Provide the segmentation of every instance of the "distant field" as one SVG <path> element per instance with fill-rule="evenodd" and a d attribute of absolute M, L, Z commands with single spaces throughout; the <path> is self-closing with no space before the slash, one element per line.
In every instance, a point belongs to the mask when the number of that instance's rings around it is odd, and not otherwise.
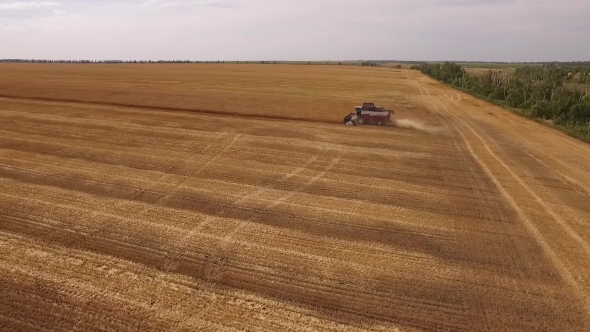
<path fill-rule="evenodd" d="M 505 73 L 509 76 L 513 76 L 516 70 L 516 68 L 488 68 L 468 67 L 464 67 L 465 71 L 469 74 L 472 75 L 479 76 L 483 75 L 491 70 L 494 72 L 501 73 Z"/>
<path fill-rule="evenodd" d="M 528 66 L 537 66 L 541 64 L 514 63 L 463 63 L 459 62 L 456 64 L 458 64 L 464 67 L 476 68 L 497 69 L 501 69 L 516 68 Z"/>

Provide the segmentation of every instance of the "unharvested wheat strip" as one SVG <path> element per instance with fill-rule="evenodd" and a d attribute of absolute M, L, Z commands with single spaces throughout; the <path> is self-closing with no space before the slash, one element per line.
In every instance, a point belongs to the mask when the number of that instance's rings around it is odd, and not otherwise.
<path fill-rule="evenodd" d="M 142 126 L 142 124 L 131 122 L 140 119 L 148 113 L 149 117 L 158 119 L 164 121 L 173 121 L 170 123 L 179 124 L 187 122 L 197 124 L 201 122 L 220 122 L 231 123 L 230 119 L 220 118 L 214 115 L 196 113 L 176 112 L 149 110 L 139 108 L 77 103 L 71 103 L 18 99 L 8 100 L 2 96 L 1 100 L 12 109 L 18 109 L 18 112 L 34 114 L 38 116 L 44 116 L 44 111 L 35 112 L 29 107 L 23 110 L 21 105 L 34 104 L 38 106 L 32 109 L 46 109 L 49 107 L 58 111 L 51 113 L 61 116 L 72 118 L 78 118 L 87 121 L 108 122 L 117 117 L 127 123 L 134 125 Z M 255 125 L 260 120 L 242 119 L 243 123 Z M 77 111 L 81 109 L 86 109 L 89 111 L 82 114 Z M 103 116 L 106 112 L 111 116 Z M 93 112 L 97 110 L 102 110 L 102 112 Z M 185 128 L 177 128 L 181 131 Z"/>

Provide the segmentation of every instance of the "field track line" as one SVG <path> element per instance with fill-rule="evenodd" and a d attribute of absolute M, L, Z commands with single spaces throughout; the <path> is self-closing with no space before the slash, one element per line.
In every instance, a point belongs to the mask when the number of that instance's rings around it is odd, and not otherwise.
<path fill-rule="evenodd" d="M 338 124 L 341 122 L 293 116 L 283 116 L 268 114 L 257 114 L 238 112 L 204 109 L 185 107 L 163 107 L 137 104 L 94 101 L 84 101 L 73 99 L 47 98 L 41 97 L 22 97 L 11 95 L 0 94 L 0 100 L 28 102 L 51 104 L 82 105 L 93 106 L 121 107 L 137 110 L 168 112 L 179 112 L 193 114 L 211 115 L 235 118 L 242 118 L 274 120 L 333 124 Z"/>
<path fill-rule="evenodd" d="M 587 177 L 587 174 L 583 174 L 577 169 L 568 164 L 563 162 L 560 158 L 556 158 L 550 155 L 544 150 L 539 148 L 527 140 L 519 139 L 522 145 L 530 148 L 546 156 L 553 161 L 556 162 L 583 177 Z M 525 149 L 523 150 L 526 154 L 545 166 L 553 172 L 557 172 L 561 176 L 565 178 L 571 182 L 576 184 L 589 194 L 590 194 L 590 188 L 579 183 L 579 182 L 556 169 L 547 165 L 547 164 L 535 156 Z M 559 145 L 569 149 L 573 153 L 578 154 L 582 153 L 586 156 L 588 156 L 588 150 L 584 150 L 572 148 L 569 144 L 561 144 Z M 528 126 L 524 126 L 523 128 L 535 136 L 543 136 L 539 132 L 532 129 Z M 480 106 L 490 111 L 494 111 L 490 105 L 483 103 L 479 103 Z M 451 98 L 448 100 L 459 107 L 458 102 Z M 544 126 L 540 125 L 542 130 L 550 130 L 553 128 L 547 128 Z M 555 130 L 556 134 L 561 132 Z M 564 137 L 561 141 L 565 141 Z M 455 94 L 460 94 L 456 91 Z"/>
<path fill-rule="evenodd" d="M 564 178 L 576 185 L 580 188 L 588 195 L 590 195 L 590 188 L 580 183 L 576 180 L 555 168 L 550 166 L 546 163 L 534 155 L 526 149 L 521 149 L 521 151 L 547 168 L 551 172 L 558 177 Z M 551 160 L 560 164 L 568 168 L 576 173 L 581 174 L 578 170 L 573 168 L 569 165 L 563 162 L 558 158 L 554 158 L 541 149 L 538 148 L 531 144 L 527 144 L 525 140 L 520 139 L 521 146 L 530 148 L 542 153 L 547 156 Z M 451 102 L 457 106 L 459 106 L 457 101 L 452 98 L 448 98 L 448 101 Z M 480 105 L 488 110 L 492 110 L 486 105 Z M 567 184 L 563 179 L 559 179 L 562 183 Z M 531 131 L 528 127 L 525 126 L 526 130 Z"/>
<path fill-rule="evenodd" d="M 308 159 L 305 163 L 293 171 L 285 175 L 274 183 L 280 183 L 285 181 L 296 175 L 302 171 L 306 168 L 323 154 L 325 153 L 325 150 L 320 150 L 317 154 L 310 157 Z M 217 213 L 218 216 L 223 214 L 228 206 L 229 207 L 239 204 L 244 201 L 258 196 L 273 186 L 272 184 L 266 186 L 247 194 L 242 196 L 235 200 L 229 205 Z M 193 236 L 198 233 L 208 224 L 216 217 L 214 216 L 209 216 L 195 227 L 192 229 L 181 239 L 180 243 L 185 243 Z"/>
<path fill-rule="evenodd" d="M 550 172 L 554 174 L 559 181 L 567 185 L 567 182 L 563 180 L 564 178 L 571 183 L 576 185 L 580 189 L 584 191 L 586 196 L 590 195 L 590 188 L 582 184 L 573 178 L 563 173 L 556 168 L 552 167 L 542 160 L 530 152 L 529 152 L 527 148 L 533 149 L 544 154 L 545 155 L 554 162 L 557 162 L 561 165 L 574 171 L 577 173 L 580 172 L 569 165 L 563 162 L 558 158 L 554 158 L 548 155 L 547 153 L 531 144 L 527 144 L 525 140 L 520 139 L 520 146 L 524 148 L 520 149 L 528 156 L 536 161 L 540 164 L 547 168 Z M 483 132 L 484 135 L 491 139 L 487 133 Z M 455 101 L 451 101 L 454 103 L 458 106 Z"/>
<path fill-rule="evenodd" d="M 238 140 L 241 136 L 240 134 L 236 134 L 231 142 L 227 145 L 220 151 L 213 156 L 204 164 L 191 174 L 191 178 L 199 174 L 206 168 L 212 164 L 216 159 L 228 151 Z M 161 202 L 169 198 L 175 194 L 184 184 L 189 177 L 184 177 L 182 181 L 177 185 L 175 189 L 170 190 L 168 194 L 161 196 L 157 201 L 153 203 L 153 207 L 147 207 L 143 210 L 137 213 L 141 215 L 154 208 Z M 194 154 L 193 156 L 185 160 L 175 168 L 179 168 L 183 165 L 190 162 L 195 159 L 198 154 Z M 166 173 L 154 182 L 156 183 L 160 182 L 171 175 Z M 207 148 L 213 145 L 211 144 Z"/>
<path fill-rule="evenodd" d="M 181 247 L 185 246 L 188 241 L 197 234 L 199 234 L 203 228 L 216 218 L 214 216 L 208 216 L 196 226 L 186 233 L 179 241 Z M 319 157 L 327 151 L 323 149 L 317 152 L 317 154 L 310 157 L 308 159 L 305 163 L 293 171 L 287 174 L 274 183 L 279 183 L 288 180 L 302 171 L 319 158 Z M 272 184 L 242 196 L 235 200 L 229 205 L 216 213 L 216 217 L 223 214 L 227 208 L 239 204 L 245 200 L 250 199 L 259 195 L 273 186 Z M 176 261 L 181 255 L 178 251 L 170 255 L 172 261 Z M 219 241 L 223 243 L 225 238 L 221 238 Z"/>
<path fill-rule="evenodd" d="M 215 250 L 213 249 L 212 257 L 208 258 L 205 267 L 205 271 L 210 270 L 210 272 L 205 274 L 205 278 L 209 280 L 210 279 L 216 280 L 221 274 L 225 264 L 221 256 L 223 251 L 227 249 L 229 245 L 234 242 L 234 236 L 245 227 L 250 222 L 256 218 L 258 214 L 280 204 L 294 195 L 305 187 L 311 185 L 322 177 L 334 167 L 342 158 L 345 152 L 340 148 L 337 156 L 333 158 L 331 162 L 325 167 L 323 171 L 313 178 L 311 179 L 296 190 L 287 193 L 274 200 L 259 212 L 256 212 L 248 218 L 243 220 L 227 234 L 222 239 Z M 207 265 L 209 265 L 210 269 L 206 269 Z"/>
<path fill-rule="evenodd" d="M 562 183 L 567 184 L 563 179 L 564 177 L 568 181 L 575 185 L 586 193 L 586 196 L 590 196 L 590 187 L 584 185 L 580 183 L 576 180 L 569 176 L 563 173 L 557 169 L 548 165 L 548 164 L 541 160 L 525 149 L 522 149 L 527 155 L 541 164 L 551 171 L 550 172 L 557 176 Z M 525 145 L 536 150 L 538 149 L 530 145 Z M 550 159 L 555 161 L 559 159 L 554 159 L 550 157 Z M 568 164 L 566 167 L 572 169 Z M 560 162 L 561 165 L 566 165 L 564 164 Z"/>
<path fill-rule="evenodd" d="M 467 138 L 459 128 L 454 126 L 462 137 L 469 151 L 475 159 L 494 183 L 509 203 L 515 210 L 527 228 L 536 240 L 539 245 L 543 248 L 564 280 L 572 287 L 581 298 L 584 304 L 587 314 L 590 314 L 590 300 L 583 287 L 581 287 L 573 276 L 565 266 L 534 224 L 521 209 L 508 192 L 501 184 L 487 165 L 477 155 L 473 149 Z M 464 123 L 471 130 L 489 150 L 489 148 L 480 136 L 468 125 L 460 118 L 445 109 L 448 114 L 455 117 Z M 431 102 L 436 112 L 440 112 L 433 102 Z M 494 153 L 492 156 L 497 159 L 499 159 Z M 511 175 L 515 176 L 514 172 L 510 170 Z M 506 166 L 502 161 L 501 163 L 505 168 Z M 492 151 L 488 150 L 488 152 L 493 153 Z M 428 94 L 431 95 L 427 89 Z"/>
<path fill-rule="evenodd" d="M 500 112 L 505 113 L 506 116 L 512 116 L 507 120 L 514 124 L 518 123 L 518 119 L 528 122 L 531 126 L 518 127 L 519 129 L 523 129 L 539 137 L 546 137 L 548 133 L 552 133 L 555 139 L 551 141 L 551 144 L 557 144 L 565 150 L 571 151 L 571 154 L 582 154 L 587 161 L 590 151 L 590 145 L 570 136 L 558 129 L 533 121 L 527 119 L 521 115 L 517 115 L 499 106 L 493 105 L 473 96 L 467 95 L 477 106 L 493 112 Z M 447 100 L 458 106 L 458 104 L 462 98 L 456 101 L 452 97 L 448 97 Z M 462 93 L 455 91 L 453 93 L 460 96 Z M 452 94 L 449 90 L 442 93 L 447 93 Z M 517 118 L 512 118 L 513 114 L 517 116 Z M 427 79 L 431 80 L 428 76 Z"/>
<path fill-rule="evenodd" d="M 303 189 L 303 188 L 311 185 L 321 178 L 335 166 L 342 158 L 344 154 L 344 150 L 339 150 L 338 154 L 322 172 L 311 179 L 304 184 L 296 190 L 289 192 L 273 201 L 264 208 L 262 210 L 264 211 L 272 208 L 278 205 L 292 197 Z M 247 219 L 242 221 L 229 233 L 225 236 L 220 246 L 220 249 L 223 250 L 231 243 L 233 236 L 243 228 L 247 223 L 255 218 L 257 214 L 255 214 Z"/>
<path fill-rule="evenodd" d="M 565 162 L 562 161 L 561 158 L 555 157 L 547 153 L 547 152 L 524 139 L 520 139 L 522 145 L 532 149 L 544 155 L 551 160 L 568 169 L 572 172 L 582 177 L 586 177 L 589 175 L 587 173 L 583 173 L 578 169 Z M 537 157 L 525 149 L 522 149 L 525 153 L 537 161 L 545 166 L 553 172 L 573 183 L 577 185 L 582 189 L 588 194 L 590 194 L 590 187 L 582 184 L 577 180 L 576 180 L 553 167 L 548 166 L 547 164 Z M 536 136 L 539 136 L 539 133 L 525 126 L 524 128 L 528 131 Z M 570 150 L 579 157 L 580 152 L 575 150 Z M 560 146 L 564 146 L 561 143 Z M 586 151 L 583 152 L 586 154 Z"/>
<path fill-rule="evenodd" d="M 534 198 L 536 202 L 540 204 L 566 232 L 571 237 L 579 243 L 586 253 L 590 256 L 590 245 L 576 232 L 548 205 L 524 182 L 521 177 L 516 174 L 512 168 L 504 162 L 501 158 L 496 155 L 486 142 L 484 138 L 477 133 L 463 118 L 449 112 L 445 105 L 441 104 L 448 114 L 453 116 L 463 123 L 482 143 L 485 148 L 492 157 L 505 168 L 516 181 Z"/>

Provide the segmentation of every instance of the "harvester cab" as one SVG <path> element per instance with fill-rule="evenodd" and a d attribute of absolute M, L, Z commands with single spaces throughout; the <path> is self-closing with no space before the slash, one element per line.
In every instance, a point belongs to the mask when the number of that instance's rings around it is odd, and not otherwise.
<path fill-rule="evenodd" d="M 373 103 L 363 103 L 363 106 L 355 106 L 355 112 L 350 114 L 344 118 L 344 123 L 347 125 L 370 124 L 380 125 L 378 126 L 384 125 L 389 122 L 392 122 L 391 118 L 391 114 L 395 114 L 393 110 L 386 110 L 382 107 L 378 107 Z"/>

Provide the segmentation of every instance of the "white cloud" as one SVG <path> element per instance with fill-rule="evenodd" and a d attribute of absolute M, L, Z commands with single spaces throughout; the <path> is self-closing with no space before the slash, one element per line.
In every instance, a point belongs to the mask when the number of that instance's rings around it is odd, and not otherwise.
<path fill-rule="evenodd" d="M 55 7 L 60 7 L 64 5 L 58 2 L 48 1 L 15 1 L 17 2 L 12 2 L 0 3 L 0 10 L 27 10 L 44 8 Z"/>

